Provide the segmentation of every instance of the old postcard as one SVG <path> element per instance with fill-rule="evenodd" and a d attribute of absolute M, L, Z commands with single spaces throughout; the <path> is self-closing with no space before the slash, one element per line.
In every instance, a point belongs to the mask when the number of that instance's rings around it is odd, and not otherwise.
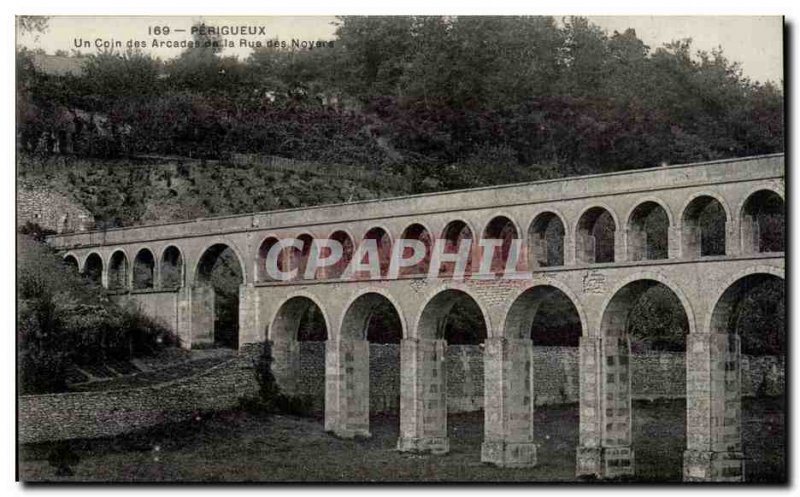
<path fill-rule="evenodd" d="M 743 16 L 430 16 L 100 17 L 20 15 L 16 20 L 17 478 L 24 482 L 198 482 L 503 483 L 712 482 L 782 484 L 787 482 L 784 99 L 783 18 Z"/>

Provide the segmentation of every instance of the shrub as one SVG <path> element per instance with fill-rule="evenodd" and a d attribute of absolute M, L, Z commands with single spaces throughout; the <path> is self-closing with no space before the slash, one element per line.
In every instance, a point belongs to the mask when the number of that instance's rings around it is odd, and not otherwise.
<path fill-rule="evenodd" d="M 21 302 L 18 319 L 18 342 L 19 352 L 18 357 L 19 387 L 21 392 L 26 394 L 60 392 L 66 390 L 65 375 L 69 354 L 62 346 L 66 332 L 61 317 L 51 296 L 43 295 L 38 299 L 27 302 Z"/>
<path fill-rule="evenodd" d="M 56 231 L 48 229 L 42 227 L 38 224 L 27 220 L 24 226 L 20 227 L 20 233 L 24 235 L 28 235 L 38 241 L 43 242 L 47 236 L 51 235 L 56 234 Z"/>
<path fill-rule="evenodd" d="M 103 293 L 63 264 L 60 258 L 45 246 L 21 234 L 18 238 L 18 293 L 19 301 L 17 326 L 19 354 L 19 387 L 23 394 L 58 392 L 66 390 L 66 371 L 70 363 L 79 364 L 99 363 L 109 359 L 125 360 L 151 354 L 166 347 L 179 346 L 179 340 L 173 332 L 159 322 L 143 314 L 137 309 L 119 307 L 107 299 Z"/>

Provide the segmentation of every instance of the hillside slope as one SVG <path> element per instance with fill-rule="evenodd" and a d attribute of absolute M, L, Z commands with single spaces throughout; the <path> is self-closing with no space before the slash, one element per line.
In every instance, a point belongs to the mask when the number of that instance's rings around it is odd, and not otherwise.
<path fill-rule="evenodd" d="M 341 170 L 330 166 L 316 166 L 309 163 L 241 161 L 236 163 L 219 161 L 196 161 L 179 158 L 141 160 L 123 159 L 101 159 L 91 160 L 56 158 L 43 161 L 21 156 L 18 162 L 20 184 L 43 186 L 73 198 L 93 214 L 99 228 L 174 221 L 221 215 L 236 214 L 387 197 L 411 193 L 409 187 L 392 174 L 371 174 L 359 168 L 343 166 Z"/>

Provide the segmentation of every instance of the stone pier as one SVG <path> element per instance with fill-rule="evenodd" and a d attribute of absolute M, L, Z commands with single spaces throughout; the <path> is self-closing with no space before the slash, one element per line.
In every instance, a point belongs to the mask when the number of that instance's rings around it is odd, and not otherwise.
<path fill-rule="evenodd" d="M 401 343 L 401 363 L 400 436 L 397 447 L 399 451 L 424 452 L 431 452 L 435 454 L 443 454 L 449 452 L 449 444 L 447 436 L 446 373 L 444 366 L 446 347 L 446 341 L 427 339 L 404 339 Z"/>
<path fill-rule="evenodd" d="M 481 461 L 507 467 L 533 467 L 536 463 L 536 447 L 534 441 L 533 406 L 534 402 L 533 379 L 533 345 L 530 339 L 491 338 L 486 340 L 484 354 L 484 441 L 482 445 Z"/>
<path fill-rule="evenodd" d="M 741 427 L 741 389 L 740 340 L 737 335 L 718 333 L 689 335 L 687 342 L 686 364 L 687 372 L 687 449 L 684 455 L 684 481 L 710 481 L 721 482 L 744 481 L 744 456 L 742 452 Z"/>
<path fill-rule="evenodd" d="M 352 438 L 358 436 L 369 437 L 369 343 L 365 340 L 340 339 L 326 341 L 325 390 L 325 430 L 343 438 Z"/>

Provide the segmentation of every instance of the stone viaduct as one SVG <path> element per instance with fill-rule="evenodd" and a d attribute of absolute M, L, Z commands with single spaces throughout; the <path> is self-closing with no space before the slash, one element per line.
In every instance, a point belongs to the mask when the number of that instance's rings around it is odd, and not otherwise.
<path fill-rule="evenodd" d="M 213 290 L 204 279 L 208 268 L 225 248 L 235 252 L 243 274 L 239 291 L 239 345 L 272 340 L 277 380 L 290 392 L 298 370 L 297 332 L 301 315 L 311 306 L 318 306 L 326 324 L 325 429 L 341 436 L 369 435 L 369 350 L 365 330 L 370 314 L 377 304 L 390 302 L 402 322 L 400 428 L 399 451 L 448 452 L 443 324 L 456 300 L 468 298 L 480 308 L 488 331 L 484 346 L 485 391 L 483 461 L 505 466 L 533 466 L 536 462 L 532 401 L 536 384 L 532 364 L 531 323 L 544 296 L 558 291 L 572 302 L 580 319 L 580 413 L 576 474 L 608 477 L 634 473 L 627 318 L 640 293 L 655 285 L 665 285 L 682 302 L 689 328 L 686 345 L 687 445 L 684 457 L 685 480 L 737 481 L 743 479 L 740 386 L 740 342 L 731 324 L 738 300 L 749 286 L 766 278 L 784 278 L 783 217 L 775 242 L 774 225 L 759 222 L 764 212 L 784 214 L 784 156 L 779 154 L 448 192 L 54 236 L 48 241 L 83 273 L 121 291 L 147 311 L 172 325 L 186 348 L 213 341 Z M 263 268 L 266 251 L 277 238 L 337 238 L 351 255 L 362 239 L 375 238 L 381 247 L 400 237 L 421 239 L 428 247 L 432 239 L 495 238 L 504 240 L 491 269 L 502 266 L 509 240 L 520 239 L 525 252 L 517 268 L 532 273 L 523 279 L 470 277 L 482 254 L 474 253 L 465 280 L 453 280 L 444 266 L 440 278 L 424 278 L 425 268 L 411 268 L 397 278 L 343 280 L 335 267 L 318 272 L 312 280 L 270 281 Z M 282 263 L 302 268 L 307 255 L 290 248 Z M 666 219 L 663 229 L 653 229 L 648 220 L 654 214 Z M 715 225 L 723 234 L 722 241 L 712 244 L 710 232 Z M 133 272 L 145 271 L 144 283 L 134 284 Z"/>

